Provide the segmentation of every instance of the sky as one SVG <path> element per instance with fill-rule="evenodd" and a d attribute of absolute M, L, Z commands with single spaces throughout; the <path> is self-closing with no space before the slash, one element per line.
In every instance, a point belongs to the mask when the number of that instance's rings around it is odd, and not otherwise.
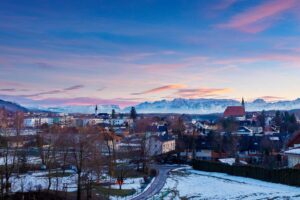
<path fill-rule="evenodd" d="M 117 104 L 123 107 L 133 105 L 143 101 L 170 100 L 174 98 L 211 98 L 240 99 L 244 97 L 248 102 L 260 97 L 268 101 L 291 100 L 300 97 L 300 1 L 296 0 L 175 0 L 119 0 L 85 0 L 64 0 L 0 0 L 0 98 L 25 105 L 46 106 L 111 104 Z"/>

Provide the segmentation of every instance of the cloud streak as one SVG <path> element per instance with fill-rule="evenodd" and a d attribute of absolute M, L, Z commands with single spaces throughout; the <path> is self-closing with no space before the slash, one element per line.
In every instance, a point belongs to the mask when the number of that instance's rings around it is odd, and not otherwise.
<path fill-rule="evenodd" d="M 155 93 L 159 93 L 165 91 L 177 89 L 184 88 L 185 86 L 186 85 L 177 84 L 173 84 L 171 85 L 167 85 L 155 88 L 141 92 L 135 93 L 130 94 L 133 95 L 141 95 Z"/>
<path fill-rule="evenodd" d="M 238 14 L 232 18 L 226 23 L 218 25 L 218 27 L 222 28 L 226 28 L 235 29 L 243 32 L 254 33 L 260 32 L 266 29 L 272 25 L 276 20 L 276 17 L 286 11 L 292 8 L 296 5 L 297 1 L 295 0 L 275 0 L 271 1 L 265 2 L 264 3 L 253 8 L 245 11 L 242 13 Z"/>
<path fill-rule="evenodd" d="M 230 88 L 199 88 L 197 89 L 179 89 L 175 94 L 181 97 L 188 98 L 193 98 L 208 97 L 212 97 L 228 93 L 232 91 Z"/>
<path fill-rule="evenodd" d="M 80 89 L 84 87 L 84 85 L 76 85 L 63 89 L 66 91 L 76 90 Z"/>
<path fill-rule="evenodd" d="M 66 93 L 66 92 L 80 89 L 84 87 L 84 85 L 73 85 L 75 86 L 71 86 L 60 90 L 59 89 L 55 90 L 53 90 L 42 92 L 30 94 L 19 95 L 22 97 L 39 97 L 45 95 L 51 95 L 55 94 Z"/>
<path fill-rule="evenodd" d="M 285 99 L 286 98 L 275 96 L 263 96 L 258 98 L 263 99 L 267 101 L 276 101 Z"/>
<path fill-rule="evenodd" d="M 13 92 L 17 90 L 14 88 L 2 88 L 4 89 L 0 89 L 1 92 Z"/>

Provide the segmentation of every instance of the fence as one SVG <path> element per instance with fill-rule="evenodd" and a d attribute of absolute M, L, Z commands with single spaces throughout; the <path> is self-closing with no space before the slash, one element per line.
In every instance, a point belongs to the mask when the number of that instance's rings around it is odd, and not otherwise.
<path fill-rule="evenodd" d="M 243 166 L 237 165 L 233 165 L 231 166 L 226 164 L 215 162 L 209 161 L 195 160 L 197 161 L 193 161 L 193 168 L 197 170 L 199 170 L 211 172 L 217 172 L 226 173 L 232 175 L 245 177 L 257 179 L 270 182 L 285 184 L 295 186 L 300 186 L 300 170 L 298 169 L 291 169 L 287 168 L 283 169 L 269 169 L 261 167 L 247 165 Z"/>

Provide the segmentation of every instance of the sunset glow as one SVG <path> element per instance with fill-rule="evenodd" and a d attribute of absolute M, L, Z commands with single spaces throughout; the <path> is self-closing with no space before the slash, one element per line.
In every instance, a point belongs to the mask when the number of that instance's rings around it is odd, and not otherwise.
<path fill-rule="evenodd" d="M 248 101 L 258 98 L 263 98 L 268 101 L 299 98 L 300 94 L 298 87 L 300 83 L 300 42 L 299 38 L 300 26 L 300 2 L 296 0 L 254 1 L 238 1 L 234 0 L 216 1 L 128 1 L 39 1 L 32 0 L 24 1 L 5 1 L 0 2 L 0 98 L 28 105 L 39 105 L 44 106 L 65 105 L 118 104 L 123 107 L 145 101 L 179 98 L 226 98 L 239 99 L 243 96 Z"/>

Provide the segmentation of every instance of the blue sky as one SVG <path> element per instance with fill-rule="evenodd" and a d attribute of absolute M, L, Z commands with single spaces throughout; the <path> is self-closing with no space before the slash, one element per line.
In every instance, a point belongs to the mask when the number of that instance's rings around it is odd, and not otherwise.
<path fill-rule="evenodd" d="M 296 0 L 249 1 L 237 0 L 187 1 L 183 0 L 161 1 L 146 0 L 132 1 L 36 1 L 28 0 L 24 1 L 2 0 L 0 6 L 0 98 L 14 101 L 27 105 L 40 105 L 44 106 L 63 105 L 109 104 L 132 105 L 144 101 L 178 98 L 232 98 L 239 99 L 243 96 L 249 101 L 259 97 L 270 101 L 300 98 L 299 84 L 300 64 L 300 12 L 300 2 Z"/>

